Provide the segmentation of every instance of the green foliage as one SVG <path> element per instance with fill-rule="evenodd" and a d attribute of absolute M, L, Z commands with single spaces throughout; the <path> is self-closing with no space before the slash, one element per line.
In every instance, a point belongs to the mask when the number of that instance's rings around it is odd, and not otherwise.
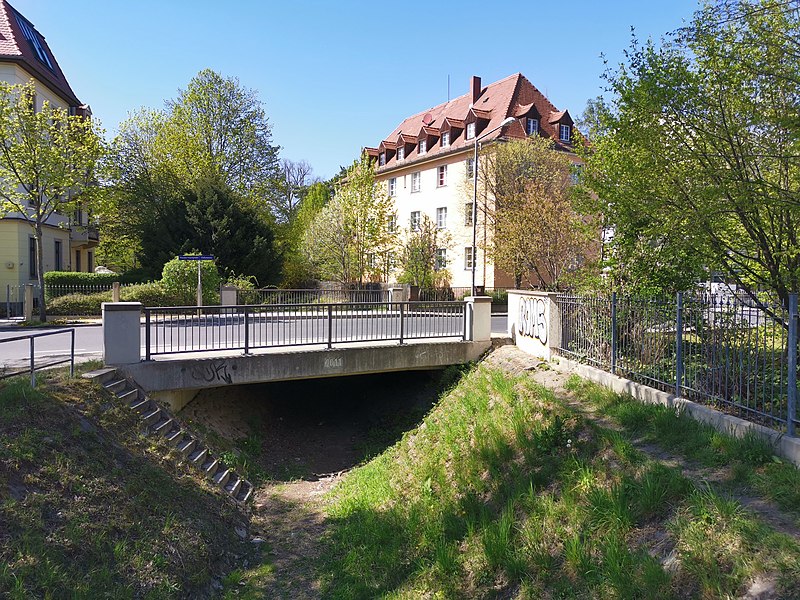
<path fill-rule="evenodd" d="M 149 282 L 149 283 L 127 286 L 120 290 L 120 300 L 126 302 L 139 302 L 146 306 L 156 307 L 171 306 L 175 306 L 180 304 L 180 298 L 170 293 L 164 285 L 160 282 Z"/>
<path fill-rule="evenodd" d="M 437 250 L 443 249 L 447 250 L 451 244 L 451 236 L 445 231 L 440 230 L 435 222 L 424 214 L 414 230 L 411 226 L 404 234 L 400 247 L 400 266 L 402 271 L 398 281 L 424 288 L 444 287 L 450 284 L 450 274 L 448 268 L 437 265 Z"/>
<path fill-rule="evenodd" d="M 176 301 L 178 305 L 189 306 L 195 305 L 197 300 L 198 264 L 200 265 L 200 275 L 203 291 L 203 305 L 217 304 L 219 300 L 219 290 L 221 279 L 214 261 L 181 261 L 176 257 L 164 265 L 161 284 L 168 295 Z"/>
<path fill-rule="evenodd" d="M 393 202 L 382 186 L 375 186 L 373 165 L 366 154 L 349 168 L 347 177 L 337 190 L 335 196 L 315 216 L 303 234 L 302 252 L 320 278 L 348 284 L 357 283 L 361 285 L 373 277 L 380 278 L 380 273 L 376 273 L 377 258 L 389 255 L 395 240 L 395 234 L 388 229 L 395 212 Z"/>
<path fill-rule="evenodd" d="M 109 284 L 120 280 L 120 275 L 113 273 L 96 273 L 78 272 L 56 271 L 50 271 L 44 274 L 44 281 L 47 286 L 96 285 L 105 284 Z"/>
<path fill-rule="evenodd" d="M 49 300 L 47 304 L 47 310 L 49 314 L 56 316 L 96 316 L 101 314 L 101 306 L 103 302 L 112 302 L 112 294 L 110 291 L 101 293 L 85 294 L 78 293 L 60 296 Z"/>
<path fill-rule="evenodd" d="M 748 290 L 766 289 L 786 303 L 790 292 L 800 288 L 800 244 L 796 235 L 800 221 L 800 209 L 794 200 L 800 191 L 800 168 L 796 159 L 800 148 L 800 130 L 796 116 L 796 99 L 800 93 L 800 56 L 797 51 L 800 16 L 792 5 L 774 0 L 717 1 L 705 3 L 688 25 L 658 44 L 633 42 L 622 65 L 606 74 L 612 98 L 591 108 L 596 131 L 587 153 L 586 184 L 599 195 L 599 205 L 614 235 L 609 247 L 610 267 L 618 289 L 645 293 L 672 292 L 690 287 L 709 269 L 720 271 Z"/>

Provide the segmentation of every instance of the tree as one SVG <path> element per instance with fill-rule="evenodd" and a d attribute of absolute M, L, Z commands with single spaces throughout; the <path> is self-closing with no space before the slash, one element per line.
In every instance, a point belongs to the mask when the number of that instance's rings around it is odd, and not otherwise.
<path fill-rule="evenodd" d="M 302 247 L 305 255 L 321 277 L 347 284 L 363 285 L 372 270 L 372 257 L 390 252 L 397 234 L 389 229 L 395 215 L 392 201 L 381 186 L 375 186 L 373 164 L 364 154 L 360 160 L 354 162 L 332 200 L 319 212 L 303 235 Z"/>
<path fill-rule="evenodd" d="M 402 273 L 398 281 L 424 288 L 431 288 L 449 281 L 451 276 L 445 265 L 437 264 L 437 250 L 447 250 L 451 241 L 449 234 L 445 231 L 439 229 L 434 221 L 424 214 L 419 223 L 405 233 L 401 246 L 401 263 Z"/>
<path fill-rule="evenodd" d="M 555 150 L 552 141 L 537 136 L 521 140 L 513 140 L 491 146 L 482 157 L 481 174 L 482 196 L 490 198 L 482 203 L 483 212 L 494 230 L 489 249 L 497 265 L 512 275 L 518 288 L 526 279 L 528 284 L 545 289 L 562 289 L 567 283 L 565 277 L 590 262 L 595 247 L 598 230 L 593 219 L 578 213 L 573 203 L 573 177 L 576 167 L 566 153 Z"/>
<path fill-rule="evenodd" d="M 708 2 L 696 14 L 689 25 L 657 44 L 633 41 L 625 63 L 607 74 L 612 99 L 601 116 L 602 126 L 588 154 L 587 183 L 599 195 L 600 205 L 614 231 L 615 278 L 624 285 L 646 263 L 655 275 L 645 281 L 665 292 L 683 289 L 701 277 L 705 268 L 721 271 L 757 299 L 757 289 L 767 289 L 785 304 L 800 282 L 800 247 L 797 240 L 800 223 L 800 119 L 797 115 L 797 99 L 800 95 L 800 17 L 795 4 L 774 0 Z"/>
<path fill-rule="evenodd" d="M 312 177 L 312 167 L 305 161 L 295 162 L 284 158 L 280 163 L 274 192 L 271 199 L 271 209 L 278 224 L 288 224 L 293 221 L 301 202 L 309 187 L 314 181 Z"/>
<path fill-rule="evenodd" d="M 94 202 L 95 165 L 104 153 L 104 146 L 96 124 L 87 118 L 69 115 L 66 110 L 54 107 L 45 101 L 39 111 L 35 110 L 35 87 L 32 81 L 24 85 L 12 85 L 0 81 L 0 214 L 16 213 L 29 224 L 33 232 L 36 249 L 36 269 L 39 286 L 38 298 L 40 320 L 46 320 L 42 238 L 44 225 L 57 212 L 68 210 L 80 201 L 84 209 Z"/>
<path fill-rule="evenodd" d="M 303 198 L 290 225 L 289 233 L 283 249 L 283 267 L 282 284 L 287 287 L 294 288 L 304 287 L 310 284 L 314 277 L 314 269 L 307 256 L 302 250 L 303 237 L 315 218 L 331 199 L 329 188 L 325 183 L 318 182 L 311 184 Z"/>

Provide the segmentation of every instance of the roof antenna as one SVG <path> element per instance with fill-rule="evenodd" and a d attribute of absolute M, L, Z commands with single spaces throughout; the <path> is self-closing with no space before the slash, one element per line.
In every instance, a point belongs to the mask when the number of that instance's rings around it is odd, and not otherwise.
<path fill-rule="evenodd" d="M 450 76 L 448 73 L 447 78 L 447 100 L 449 103 L 450 99 Z"/>

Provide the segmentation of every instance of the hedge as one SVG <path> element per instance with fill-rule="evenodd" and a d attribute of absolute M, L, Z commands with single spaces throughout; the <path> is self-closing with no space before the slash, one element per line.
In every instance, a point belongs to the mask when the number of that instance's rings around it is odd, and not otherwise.
<path fill-rule="evenodd" d="M 47 313 L 54 316 L 101 316 L 101 303 L 112 301 L 112 291 L 89 294 L 71 294 L 54 298 L 47 302 Z M 157 282 L 130 286 L 121 289 L 120 300 L 130 302 L 140 302 L 145 306 L 172 306 L 177 305 L 176 299 L 170 296 L 161 284 Z"/>
<path fill-rule="evenodd" d="M 97 273 L 77 272 L 49 271 L 44 274 L 45 285 L 61 286 L 80 285 L 100 285 L 102 284 L 109 285 L 119 280 L 119 275 L 115 273 Z"/>

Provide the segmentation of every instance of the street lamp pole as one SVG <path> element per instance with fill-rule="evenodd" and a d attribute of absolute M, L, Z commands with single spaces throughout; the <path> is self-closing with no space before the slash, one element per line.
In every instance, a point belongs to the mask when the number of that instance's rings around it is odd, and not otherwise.
<path fill-rule="evenodd" d="M 480 141 L 496 131 L 505 127 L 513 123 L 516 119 L 512 117 L 508 117 L 504 121 L 494 128 L 475 138 L 474 145 L 473 174 L 473 192 L 472 215 L 472 267 L 471 271 L 472 281 L 471 292 L 472 296 L 476 296 L 476 276 L 477 254 L 477 196 L 478 174 L 478 150 Z"/>

